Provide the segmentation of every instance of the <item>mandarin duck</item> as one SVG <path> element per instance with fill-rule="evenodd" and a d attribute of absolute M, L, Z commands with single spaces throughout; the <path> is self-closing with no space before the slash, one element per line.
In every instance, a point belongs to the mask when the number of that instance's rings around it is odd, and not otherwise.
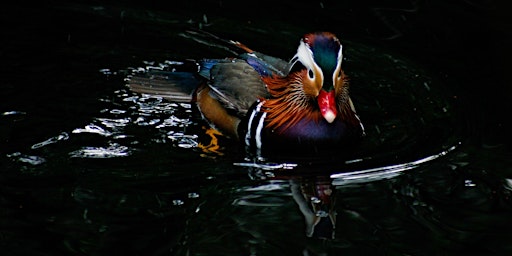
<path fill-rule="evenodd" d="M 357 114 L 349 94 L 347 77 L 342 68 L 342 46 L 339 39 L 331 32 L 319 32 L 306 34 L 300 40 L 296 54 L 289 62 L 257 52 L 238 42 L 222 39 L 204 31 L 189 31 L 189 36 L 200 43 L 211 39 L 219 45 L 237 52 L 237 56 L 223 59 L 205 59 L 193 62 L 198 68 L 196 75 L 185 72 L 155 71 L 147 72 L 143 75 L 135 75 L 129 79 L 128 87 L 135 92 L 161 96 L 171 101 L 189 101 L 194 103 L 204 119 L 212 126 L 232 138 L 239 140 L 249 151 L 261 156 L 263 152 L 277 152 L 303 150 L 317 152 L 321 149 L 333 149 L 346 147 L 364 135 L 364 128 Z"/>

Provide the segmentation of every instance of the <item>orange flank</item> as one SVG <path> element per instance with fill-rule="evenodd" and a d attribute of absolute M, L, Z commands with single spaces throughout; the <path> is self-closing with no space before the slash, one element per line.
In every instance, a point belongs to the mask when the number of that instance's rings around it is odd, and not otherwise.
<path fill-rule="evenodd" d="M 207 85 L 203 85 L 198 89 L 197 96 L 197 105 L 204 117 L 212 123 L 217 125 L 219 129 L 225 132 L 230 136 L 237 138 L 237 127 L 240 119 L 236 117 L 229 114 L 221 105 L 218 101 L 210 96 L 210 89 Z"/>

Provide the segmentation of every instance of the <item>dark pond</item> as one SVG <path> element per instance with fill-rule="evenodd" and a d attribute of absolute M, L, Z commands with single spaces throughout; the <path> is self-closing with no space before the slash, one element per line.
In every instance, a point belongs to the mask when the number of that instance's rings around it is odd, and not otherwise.
<path fill-rule="evenodd" d="M 314 1 L 306 5 L 290 2 L 275 3 L 223 1 L 188 1 L 181 4 L 126 1 L 111 3 L 77 1 L 45 4 L 7 5 L 0 10 L 2 33 L 0 56 L 0 255 L 391 255 L 507 255 L 512 253 L 512 167 L 508 118 L 512 93 L 508 73 L 511 56 L 511 23 L 500 3 L 491 1 L 420 1 Z M 257 162 L 249 160 L 239 146 L 220 135 L 217 147 L 207 147 L 212 141 L 205 124 L 190 104 L 168 102 L 159 98 L 133 93 L 126 88 L 124 79 L 130 74 L 155 69 L 170 69 L 183 60 L 233 56 L 229 51 L 196 40 L 186 32 L 188 28 L 201 28 L 226 38 L 240 41 L 257 50 L 285 59 L 294 55 L 301 34 L 326 29 L 341 37 L 344 49 L 344 67 L 350 78 L 352 97 L 365 126 L 367 135 L 349 157 L 333 155 L 321 159 L 283 158 Z"/>

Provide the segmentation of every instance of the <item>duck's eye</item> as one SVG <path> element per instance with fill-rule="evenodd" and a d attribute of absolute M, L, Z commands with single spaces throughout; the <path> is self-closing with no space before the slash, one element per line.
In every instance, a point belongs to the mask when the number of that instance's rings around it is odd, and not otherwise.
<path fill-rule="evenodd" d="M 338 72 L 338 78 L 341 78 L 343 73 L 341 70 Z"/>
<path fill-rule="evenodd" d="M 308 71 L 308 75 L 310 79 L 313 79 L 314 77 L 314 73 L 312 69 L 309 69 Z"/>

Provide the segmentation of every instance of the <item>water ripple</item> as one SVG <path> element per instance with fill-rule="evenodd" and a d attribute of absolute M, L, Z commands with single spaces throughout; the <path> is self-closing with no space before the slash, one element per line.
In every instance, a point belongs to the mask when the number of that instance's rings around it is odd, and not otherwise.
<path fill-rule="evenodd" d="M 42 142 L 37 143 L 31 146 L 31 149 L 36 149 L 52 144 L 59 142 L 57 141 L 62 141 L 70 139 L 68 133 L 64 132 L 62 132 L 62 133 L 56 136 L 50 138 Z"/>
<path fill-rule="evenodd" d="M 164 120 L 163 121 L 162 123 L 157 126 L 156 127 L 156 128 L 173 127 L 185 127 L 191 124 L 192 122 L 187 118 L 184 119 L 176 117 L 177 116 L 170 116 L 170 117 Z"/>
<path fill-rule="evenodd" d="M 360 183 L 365 183 L 373 181 L 392 178 L 397 176 L 406 171 L 417 168 L 424 164 L 440 158 L 455 150 L 461 144 L 458 143 L 438 153 L 421 158 L 417 160 L 400 164 L 375 167 L 360 170 L 339 172 L 332 173 L 328 176 L 333 180 L 333 185 L 342 185 Z M 254 179 L 265 179 L 274 178 L 278 172 L 283 172 L 287 170 L 297 169 L 299 167 L 303 167 L 299 164 L 292 163 L 252 162 L 237 162 L 232 165 L 248 168 L 250 176 Z M 351 164 L 365 162 L 370 159 L 354 159 L 345 161 L 345 167 L 350 167 Z M 470 181 L 466 184 L 472 184 Z"/>
<path fill-rule="evenodd" d="M 98 118 L 96 119 L 102 123 L 105 127 L 110 128 L 117 128 L 124 127 L 131 122 L 131 119 L 129 118 L 119 118 L 115 119 L 109 118 Z"/>
<path fill-rule="evenodd" d="M 20 111 L 7 111 L 0 114 L 0 115 L 5 116 L 11 116 L 22 115 L 26 115 L 26 112 Z"/>
<path fill-rule="evenodd" d="M 129 156 L 133 151 L 129 148 L 116 143 L 112 143 L 109 147 L 85 147 L 81 149 L 69 153 L 70 157 L 75 158 L 109 158 L 124 157 Z"/>
<path fill-rule="evenodd" d="M 7 157 L 12 159 L 15 161 L 23 163 L 27 163 L 34 166 L 39 165 L 40 165 L 46 162 L 46 159 L 42 157 L 30 155 L 26 155 L 19 152 L 14 152 L 16 153 L 8 154 Z"/>
<path fill-rule="evenodd" d="M 378 167 L 355 171 L 332 174 L 330 176 L 333 180 L 333 185 L 342 185 L 356 183 L 363 183 L 383 179 L 392 178 L 400 174 L 405 171 L 409 170 L 414 169 L 426 163 L 442 157 L 455 150 L 460 143 L 436 154 L 432 155 L 410 162 L 399 164 L 387 166 Z"/>
<path fill-rule="evenodd" d="M 97 125 L 93 124 L 88 124 L 90 125 L 87 125 L 83 128 L 78 128 L 73 130 L 72 133 L 77 134 L 83 133 L 87 133 L 98 134 L 104 136 L 111 136 L 112 134 L 111 132 L 107 131 L 101 127 Z"/>
<path fill-rule="evenodd" d="M 196 135 L 190 135 L 179 132 L 170 131 L 167 135 L 168 138 L 177 143 L 178 147 L 185 148 L 193 148 L 198 146 L 198 141 L 197 143 L 198 136 Z"/>

